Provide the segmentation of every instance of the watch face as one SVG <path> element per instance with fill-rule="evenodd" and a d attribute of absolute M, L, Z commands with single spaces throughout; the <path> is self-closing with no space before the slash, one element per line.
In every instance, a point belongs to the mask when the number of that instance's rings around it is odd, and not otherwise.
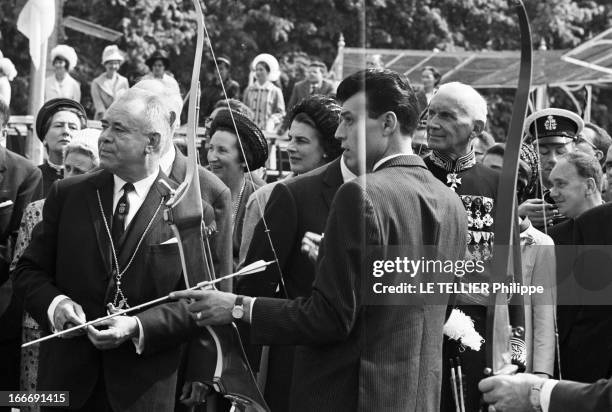
<path fill-rule="evenodd" d="M 232 310 L 232 314 L 233 318 L 237 319 L 241 319 L 243 317 L 244 311 L 243 307 L 241 306 L 234 306 Z"/>

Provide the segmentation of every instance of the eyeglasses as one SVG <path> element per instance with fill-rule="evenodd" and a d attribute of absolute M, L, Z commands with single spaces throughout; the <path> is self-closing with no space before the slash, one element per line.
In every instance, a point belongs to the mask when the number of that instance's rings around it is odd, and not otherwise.
<path fill-rule="evenodd" d="M 598 151 L 599 149 L 590 141 L 584 137 L 582 136 L 578 136 L 578 137 L 576 140 L 576 145 L 580 144 L 581 143 L 585 143 L 591 147 L 594 151 Z"/>

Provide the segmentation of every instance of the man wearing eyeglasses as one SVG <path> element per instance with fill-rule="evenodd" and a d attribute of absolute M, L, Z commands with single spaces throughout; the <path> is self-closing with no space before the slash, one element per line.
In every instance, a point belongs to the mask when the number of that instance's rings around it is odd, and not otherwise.
<path fill-rule="evenodd" d="M 582 133 L 577 137 L 576 144 L 576 150 L 580 151 L 593 156 L 599 161 L 602 167 L 604 167 L 607 152 L 612 143 L 612 137 L 602 128 L 590 122 L 586 122 Z"/>

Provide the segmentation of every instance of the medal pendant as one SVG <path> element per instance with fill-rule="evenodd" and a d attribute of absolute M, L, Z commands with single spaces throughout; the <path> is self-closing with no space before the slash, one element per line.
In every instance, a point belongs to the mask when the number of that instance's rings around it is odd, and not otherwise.
<path fill-rule="evenodd" d="M 462 179 L 458 177 L 457 173 L 453 172 L 447 174 L 447 184 L 450 184 L 450 189 L 455 190 L 461 183 Z"/>

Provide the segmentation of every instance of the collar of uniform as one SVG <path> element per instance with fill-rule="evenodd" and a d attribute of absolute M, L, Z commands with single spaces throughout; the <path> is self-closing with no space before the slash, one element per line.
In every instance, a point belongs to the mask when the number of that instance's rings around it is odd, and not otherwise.
<path fill-rule="evenodd" d="M 341 175 L 342 175 L 343 183 L 345 183 L 357 177 L 346 165 L 344 156 L 342 155 L 340 163 Z"/>
<path fill-rule="evenodd" d="M 144 197 L 148 192 L 155 181 L 159 173 L 152 173 L 152 174 L 138 181 L 133 183 L 135 190 L 136 195 L 140 198 Z M 114 181 L 114 196 L 117 197 L 120 191 L 122 191 L 126 181 L 116 175 L 113 175 Z"/>
<path fill-rule="evenodd" d="M 475 154 L 472 149 L 469 153 L 454 160 L 447 155 L 438 151 L 433 150 L 430 155 L 430 160 L 437 166 L 449 172 L 459 172 L 468 169 L 472 167 L 476 164 Z"/>
<path fill-rule="evenodd" d="M 166 153 L 161 156 L 159 163 L 160 168 L 165 175 L 170 176 L 174 162 L 176 154 L 174 145 L 171 145 L 170 150 Z"/>

